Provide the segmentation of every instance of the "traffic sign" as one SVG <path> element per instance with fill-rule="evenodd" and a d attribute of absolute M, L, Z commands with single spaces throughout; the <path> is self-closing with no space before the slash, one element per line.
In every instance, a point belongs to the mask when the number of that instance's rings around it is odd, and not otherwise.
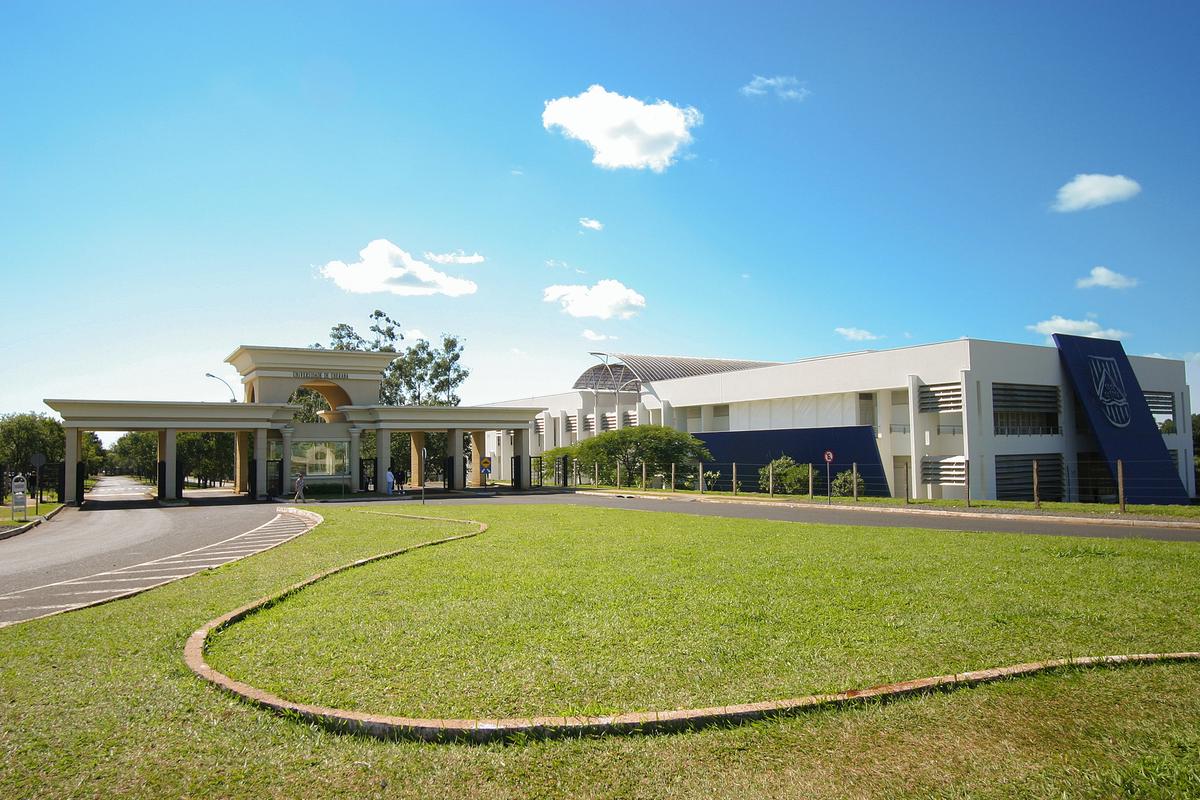
<path fill-rule="evenodd" d="M 18 474 L 13 477 L 11 485 L 11 492 L 12 514 L 14 518 L 19 510 L 23 517 L 27 517 L 27 483 L 25 477 Z"/>
<path fill-rule="evenodd" d="M 31 455 L 30 459 L 30 463 L 35 469 L 39 469 L 46 464 L 46 458 L 45 454 L 39 452 Z"/>
<path fill-rule="evenodd" d="M 824 461 L 828 464 L 833 463 L 835 457 L 832 450 L 825 450 L 824 453 Z"/>
<path fill-rule="evenodd" d="M 492 461 L 491 457 L 485 457 L 480 458 L 480 471 L 484 473 L 490 473 L 492 468 Z"/>

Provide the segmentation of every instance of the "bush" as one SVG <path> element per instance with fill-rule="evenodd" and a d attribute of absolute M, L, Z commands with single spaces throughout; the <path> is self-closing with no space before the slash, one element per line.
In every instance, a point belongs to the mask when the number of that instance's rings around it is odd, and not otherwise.
<path fill-rule="evenodd" d="M 760 491 L 768 492 L 770 484 L 770 475 L 772 468 L 774 475 L 774 491 L 783 494 L 807 494 L 809 483 L 809 472 L 810 468 L 808 464 L 798 464 L 790 457 L 785 455 L 771 461 L 768 467 L 764 467 L 759 470 L 759 483 Z"/>
<path fill-rule="evenodd" d="M 832 495 L 841 497 L 852 496 L 855 494 L 854 488 L 855 482 L 853 470 L 846 470 L 835 475 L 832 480 Z M 860 497 L 865 494 L 865 483 L 860 473 L 857 477 L 857 493 Z"/>

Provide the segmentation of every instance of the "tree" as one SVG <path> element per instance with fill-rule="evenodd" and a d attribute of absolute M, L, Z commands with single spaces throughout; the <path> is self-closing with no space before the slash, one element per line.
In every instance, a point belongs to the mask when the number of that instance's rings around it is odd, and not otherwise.
<path fill-rule="evenodd" d="M 685 432 L 658 425 L 628 427 L 604 432 L 572 445 L 583 468 L 588 469 L 593 464 L 600 464 L 602 469 L 620 463 L 622 470 L 622 483 L 633 484 L 635 472 L 640 480 L 641 465 L 646 463 L 648 470 L 657 473 L 669 470 L 671 464 L 691 466 L 699 461 L 711 460 L 711 455 L 702 441 Z"/>
<path fill-rule="evenodd" d="M 294 414 L 294 421 L 302 424 L 322 422 L 318 412 L 331 410 L 329 404 L 319 392 L 308 388 L 299 388 L 289 399 L 289 404 L 297 405 L 301 408 Z"/>
<path fill-rule="evenodd" d="M 154 479 L 157 475 L 158 447 L 158 438 L 156 433 L 148 431 L 137 431 L 124 434 L 114 443 L 106 458 L 110 471 L 126 474 L 130 474 L 147 479 Z"/>
<path fill-rule="evenodd" d="M 45 455 L 48 462 L 60 462 L 64 459 L 65 445 L 64 431 L 60 422 L 44 414 L 31 412 L 0 415 L 0 463 L 21 471 L 29 466 L 32 455 L 39 452 Z"/>

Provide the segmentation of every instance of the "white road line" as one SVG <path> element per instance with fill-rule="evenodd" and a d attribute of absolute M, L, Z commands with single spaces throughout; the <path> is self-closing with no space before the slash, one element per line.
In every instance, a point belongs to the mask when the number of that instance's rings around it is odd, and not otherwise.
<path fill-rule="evenodd" d="M 195 548 L 175 555 L 136 564 L 118 570 L 95 573 L 95 575 L 106 575 L 118 571 L 123 571 L 160 563 L 167 558 L 174 558 L 191 554 L 219 544 L 224 544 L 241 537 L 261 531 L 283 517 L 282 513 L 277 513 L 273 519 L 251 530 L 214 543 Z M 15 595 L 52 587 L 79 580 L 79 578 L 73 578 L 19 590 L 10 594 Z"/>
<path fill-rule="evenodd" d="M 195 572 L 189 572 L 185 574 L 173 575 L 143 576 L 136 576 L 124 578 L 100 579 L 82 579 L 63 585 L 68 586 L 139 581 L 188 577 Z"/>
<path fill-rule="evenodd" d="M 73 603 L 68 604 L 46 605 L 19 607 L 0 610 L 0 615 L 11 613 L 40 610 L 74 608 L 79 604 Z"/>

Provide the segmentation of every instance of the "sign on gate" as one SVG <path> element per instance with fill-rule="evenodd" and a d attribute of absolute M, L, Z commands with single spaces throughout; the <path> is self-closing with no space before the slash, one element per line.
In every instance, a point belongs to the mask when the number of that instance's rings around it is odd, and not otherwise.
<path fill-rule="evenodd" d="M 12 478 L 11 493 L 12 515 L 15 519 L 18 510 L 24 519 L 27 515 L 27 482 L 24 476 L 17 474 Z"/>

